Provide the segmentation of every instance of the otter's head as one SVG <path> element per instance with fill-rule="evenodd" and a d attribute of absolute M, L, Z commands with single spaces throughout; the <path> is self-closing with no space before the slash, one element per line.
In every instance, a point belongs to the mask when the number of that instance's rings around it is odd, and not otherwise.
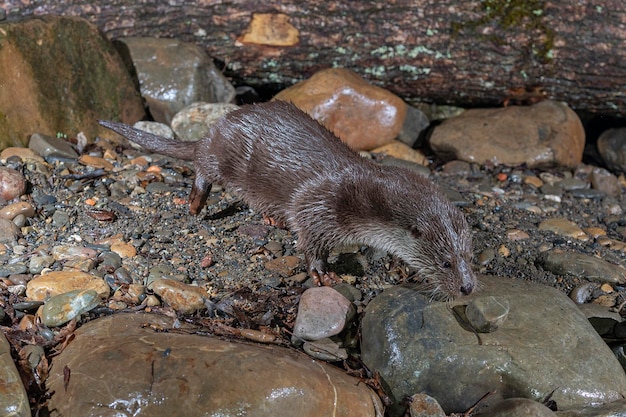
<path fill-rule="evenodd" d="M 472 250 L 472 242 L 470 229 L 463 214 L 441 194 L 437 193 L 423 198 L 428 200 L 427 204 L 416 204 L 406 212 L 398 219 L 400 228 L 404 235 L 404 243 L 395 254 L 416 270 L 417 274 L 424 287 L 424 291 L 434 300 L 447 301 L 472 293 L 476 288 L 478 283 L 471 266 Z"/>

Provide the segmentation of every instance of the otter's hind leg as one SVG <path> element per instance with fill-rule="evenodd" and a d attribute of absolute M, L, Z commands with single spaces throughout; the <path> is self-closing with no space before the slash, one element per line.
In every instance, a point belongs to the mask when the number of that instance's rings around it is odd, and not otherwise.
<path fill-rule="evenodd" d="M 313 279 L 315 285 L 320 286 L 318 285 L 331 286 L 341 281 L 340 280 L 336 273 L 328 270 L 328 264 L 327 262 L 329 251 L 321 247 L 316 247 L 302 244 L 307 241 L 300 236 L 298 238 L 300 247 L 303 251 L 305 255 L 305 259 L 307 266 L 307 270 L 309 274 Z"/>
<path fill-rule="evenodd" d="M 189 196 L 189 209 L 191 214 L 197 215 L 201 211 L 205 204 L 212 186 L 212 182 L 206 178 L 202 172 L 198 171 L 195 176 L 194 182 Z"/>

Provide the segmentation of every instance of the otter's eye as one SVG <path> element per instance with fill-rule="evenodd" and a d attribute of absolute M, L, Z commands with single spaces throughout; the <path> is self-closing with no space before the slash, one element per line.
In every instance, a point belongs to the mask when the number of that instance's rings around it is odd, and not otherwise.
<path fill-rule="evenodd" d="M 444 261 L 443 263 L 443 267 L 447 269 L 451 268 L 452 265 L 451 264 L 449 261 Z"/>

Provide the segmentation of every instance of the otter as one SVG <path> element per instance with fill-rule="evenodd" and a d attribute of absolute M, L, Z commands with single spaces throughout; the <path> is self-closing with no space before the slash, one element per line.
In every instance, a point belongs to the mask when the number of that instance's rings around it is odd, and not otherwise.
<path fill-rule="evenodd" d="M 149 151 L 194 162 L 195 177 L 189 197 L 189 211 L 197 215 L 205 204 L 213 182 L 217 182 L 235 192 L 251 207 L 284 224 L 297 235 L 297 248 L 304 254 L 308 271 L 316 284 L 330 285 L 338 280 L 336 274 L 328 270 L 327 259 L 331 250 L 338 246 L 356 243 L 383 250 L 398 257 L 415 269 L 431 299 L 448 300 L 471 293 L 478 284 L 471 267 L 472 245 L 470 229 L 464 216 L 431 180 L 406 168 L 380 165 L 357 154 L 327 129 L 293 104 L 281 100 L 245 106 L 225 115 L 212 125 L 207 135 L 199 141 L 189 142 L 167 139 L 113 121 L 98 121 L 101 125 L 141 145 Z"/>

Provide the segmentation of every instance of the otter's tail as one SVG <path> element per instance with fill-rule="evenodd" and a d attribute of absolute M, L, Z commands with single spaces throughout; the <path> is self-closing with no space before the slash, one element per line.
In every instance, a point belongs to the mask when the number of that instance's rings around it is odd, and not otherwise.
<path fill-rule="evenodd" d="M 168 139 L 140 130 L 118 122 L 98 120 L 99 124 L 125 137 L 134 142 L 139 144 L 146 149 L 152 152 L 184 160 L 193 160 L 195 151 L 195 142 L 190 142 Z"/>

